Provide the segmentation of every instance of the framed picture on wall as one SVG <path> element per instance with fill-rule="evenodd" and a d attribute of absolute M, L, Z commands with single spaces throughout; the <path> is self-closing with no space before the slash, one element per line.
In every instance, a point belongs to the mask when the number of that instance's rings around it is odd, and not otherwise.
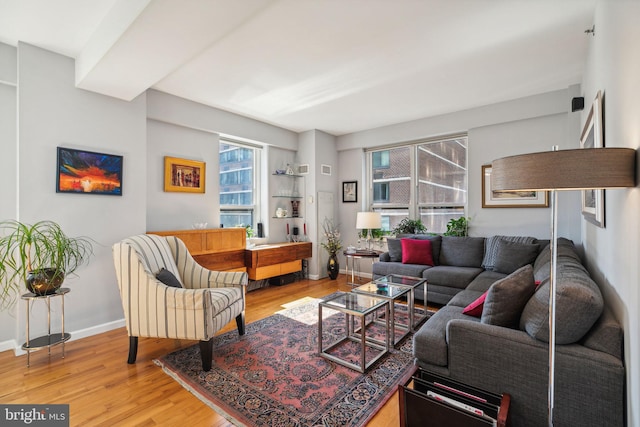
<path fill-rule="evenodd" d="M 205 162 L 165 156 L 164 187 L 164 192 L 178 192 L 201 193 L 205 193 Z"/>
<path fill-rule="evenodd" d="M 61 193 L 95 194 L 102 195 L 111 195 L 122 196 L 123 156 L 61 147 L 57 147 L 56 192 Z"/>
<path fill-rule="evenodd" d="M 482 165 L 482 208 L 543 208 L 549 206 L 548 192 L 544 191 L 492 191 L 491 186 L 491 175 L 492 169 L 491 165 Z"/>
<path fill-rule="evenodd" d="M 341 184 L 343 185 L 342 194 L 343 202 L 348 203 L 353 202 L 357 202 L 357 181 L 346 181 Z"/>
<path fill-rule="evenodd" d="M 604 147 L 602 121 L 603 117 L 602 112 L 602 98 L 601 93 L 599 90 L 592 105 L 581 135 L 580 144 L 581 148 L 588 149 L 600 148 Z M 585 219 L 599 227 L 605 228 L 605 189 L 593 190 L 582 190 L 582 214 Z"/>

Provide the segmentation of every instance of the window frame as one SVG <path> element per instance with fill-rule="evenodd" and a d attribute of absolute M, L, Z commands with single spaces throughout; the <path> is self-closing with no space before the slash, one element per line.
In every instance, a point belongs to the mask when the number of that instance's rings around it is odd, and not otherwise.
<path fill-rule="evenodd" d="M 261 169 L 262 147 L 257 146 L 226 138 L 219 138 L 219 144 L 218 153 L 219 159 L 221 153 L 220 149 L 223 144 L 229 145 L 243 149 L 248 149 L 253 151 L 253 158 L 250 167 L 243 167 L 229 171 L 230 170 L 222 170 L 222 165 L 219 165 L 218 181 L 220 193 L 218 199 L 220 218 L 220 223 L 223 224 L 222 218 L 225 213 L 231 214 L 249 212 L 251 213 L 251 224 L 243 224 L 244 226 L 249 225 L 253 228 L 257 228 L 257 223 L 260 216 L 261 208 Z M 222 174 L 230 172 L 239 173 L 238 171 L 248 170 L 253 169 L 253 175 L 251 184 L 252 200 L 252 204 L 221 204 L 221 195 L 250 191 L 245 190 L 223 193 Z M 241 225 L 239 224 L 227 224 L 226 227 Z M 238 163 L 245 162 L 245 159 L 238 159 Z"/>
<path fill-rule="evenodd" d="M 408 218 L 420 218 L 422 213 L 430 209 L 434 211 L 442 210 L 443 214 L 457 215 L 447 211 L 463 210 L 459 216 L 466 216 L 468 209 L 469 168 L 468 159 L 469 150 L 467 133 L 441 137 L 414 141 L 388 146 L 365 149 L 366 156 L 367 202 L 369 210 L 382 212 L 383 217 L 385 212 L 406 211 Z M 433 144 L 460 139 L 465 139 L 465 169 L 466 194 L 464 204 L 450 204 L 419 202 L 419 187 L 420 183 L 419 172 L 419 158 L 418 153 L 425 144 Z M 410 163 L 409 178 L 410 182 L 409 197 L 408 203 L 385 203 L 374 200 L 374 181 L 379 181 L 374 176 L 374 170 L 373 154 L 381 151 L 397 149 L 398 148 L 409 148 Z M 384 169 L 392 166 L 387 166 L 374 169 Z M 389 196 L 391 199 L 391 189 L 389 189 Z M 391 155 L 388 156 L 391 164 Z"/>

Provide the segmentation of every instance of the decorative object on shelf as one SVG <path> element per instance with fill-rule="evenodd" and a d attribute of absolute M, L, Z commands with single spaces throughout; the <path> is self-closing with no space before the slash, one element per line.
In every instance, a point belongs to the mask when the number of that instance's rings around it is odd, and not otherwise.
<path fill-rule="evenodd" d="M 420 219 L 412 220 L 414 219 L 404 218 L 400 222 L 390 233 L 394 235 L 403 234 L 423 234 L 428 230 L 424 225 Z"/>
<path fill-rule="evenodd" d="M 491 183 L 492 179 L 492 165 L 482 165 L 482 208 L 544 208 L 549 207 L 548 191 L 537 191 L 533 190 L 519 191 L 503 191 L 495 190 Z"/>
<path fill-rule="evenodd" d="M 289 164 L 287 164 L 286 171 L 285 173 L 288 175 L 294 175 L 294 171 L 293 167 Z"/>
<path fill-rule="evenodd" d="M 197 230 L 206 229 L 208 224 L 207 222 L 203 222 L 199 223 L 196 223 L 192 224 L 192 228 Z"/>
<path fill-rule="evenodd" d="M 298 166 L 298 174 L 303 175 L 305 175 L 309 173 L 309 164 L 302 164 Z"/>
<path fill-rule="evenodd" d="M 339 263 L 337 257 L 337 253 L 342 247 L 342 243 L 339 230 L 334 224 L 332 220 L 325 218 L 323 225 L 323 234 L 325 241 L 321 242 L 321 246 L 328 252 L 329 256 L 327 263 L 327 272 L 332 280 L 336 279 L 339 272 Z"/>
<path fill-rule="evenodd" d="M 449 236 L 464 237 L 468 236 L 468 229 L 470 218 L 465 217 L 451 218 L 447 224 L 447 229 L 443 236 Z"/>
<path fill-rule="evenodd" d="M 372 230 L 382 228 L 382 223 L 381 214 L 378 212 L 358 212 L 356 219 L 356 229 L 363 230 L 363 236 L 365 236 L 367 241 L 367 250 L 371 251 Z"/>
<path fill-rule="evenodd" d="M 170 192 L 205 193 L 205 162 L 164 156 L 164 192 Z"/>
<path fill-rule="evenodd" d="M 636 173 L 635 166 L 636 150 L 629 148 L 605 148 L 558 150 L 555 146 L 553 151 L 526 154 L 502 158 L 493 162 L 493 190 L 506 191 L 550 191 L 551 207 L 551 253 L 549 295 L 549 376 L 548 402 L 549 426 L 553 425 L 555 358 L 555 311 L 557 274 L 556 269 L 558 257 L 557 218 L 558 199 L 557 190 L 578 190 L 634 187 Z"/>
<path fill-rule="evenodd" d="M 342 198 L 343 203 L 353 203 L 357 202 L 357 181 L 344 181 L 342 184 Z"/>
<path fill-rule="evenodd" d="M 594 100 L 582 132 L 580 142 L 580 147 L 584 149 L 597 148 L 604 148 L 602 120 L 602 101 L 601 92 L 598 91 Z M 604 189 L 588 189 L 582 191 L 582 216 L 588 221 L 601 228 L 605 228 L 605 200 Z"/>
<path fill-rule="evenodd" d="M 291 201 L 292 209 L 292 217 L 296 218 L 299 217 L 299 203 L 301 203 L 297 200 L 293 200 Z"/>
<path fill-rule="evenodd" d="M 277 208 L 275 214 L 277 218 L 284 218 L 287 216 L 288 212 L 286 209 L 281 208 Z"/>
<path fill-rule="evenodd" d="M 57 178 L 56 193 L 69 193 L 111 195 L 122 196 L 122 188 L 123 156 L 66 148 L 57 146 Z"/>
<path fill-rule="evenodd" d="M 72 238 L 67 236 L 58 224 L 52 221 L 41 221 L 31 225 L 12 220 L 8 220 L 0 223 L 0 258 L 0 305 L 3 309 L 13 305 L 23 282 L 27 289 L 37 295 L 49 295 L 55 293 L 66 277 L 72 274 L 80 267 L 88 262 L 90 257 L 93 253 L 93 246 L 91 240 L 85 237 Z"/>
<path fill-rule="evenodd" d="M 274 174 L 277 175 L 282 175 L 286 174 L 286 170 L 282 169 L 276 169 Z"/>

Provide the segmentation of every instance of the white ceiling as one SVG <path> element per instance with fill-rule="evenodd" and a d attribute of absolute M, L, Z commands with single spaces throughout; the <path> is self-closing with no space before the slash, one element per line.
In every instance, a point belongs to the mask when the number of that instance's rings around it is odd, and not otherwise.
<path fill-rule="evenodd" d="M 559 89 L 580 83 L 590 36 L 583 32 L 592 26 L 596 0 L 70 0 L 0 0 L 0 42 L 16 45 L 19 40 L 76 58 L 77 87 L 129 100 L 152 88 L 296 131 L 318 129 L 336 135 L 447 113 Z"/>

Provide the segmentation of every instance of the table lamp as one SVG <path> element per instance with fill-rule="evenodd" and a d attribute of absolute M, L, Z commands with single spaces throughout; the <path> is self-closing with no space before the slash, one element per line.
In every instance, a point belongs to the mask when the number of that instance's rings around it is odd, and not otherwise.
<path fill-rule="evenodd" d="M 549 298 L 549 377 L 548 400 L 548 426 L 553 424 L 555 357 L 555 313 L 557 258 L 557 190 L 581 190 L 635 187 L 635 166 L 636 150 L 628 148 L 602 148 L 559 150 L 555 146 L 553 151 L 512 156 L 494 160 L 492 164 L 492 191 L 550 191 L 551 215 L 551 254 Z"/>
<path fill-rule="evenodd" d="M 356 228 L 360 230 L 366 230 L 367 250 L 371 252 L 371 239 L 372 235 L 371 231 L 374 229 L 379 229 L 382 227 L 382 223 L 381 214 L 378 212 L 358 212 L 356 220 Z"/>

